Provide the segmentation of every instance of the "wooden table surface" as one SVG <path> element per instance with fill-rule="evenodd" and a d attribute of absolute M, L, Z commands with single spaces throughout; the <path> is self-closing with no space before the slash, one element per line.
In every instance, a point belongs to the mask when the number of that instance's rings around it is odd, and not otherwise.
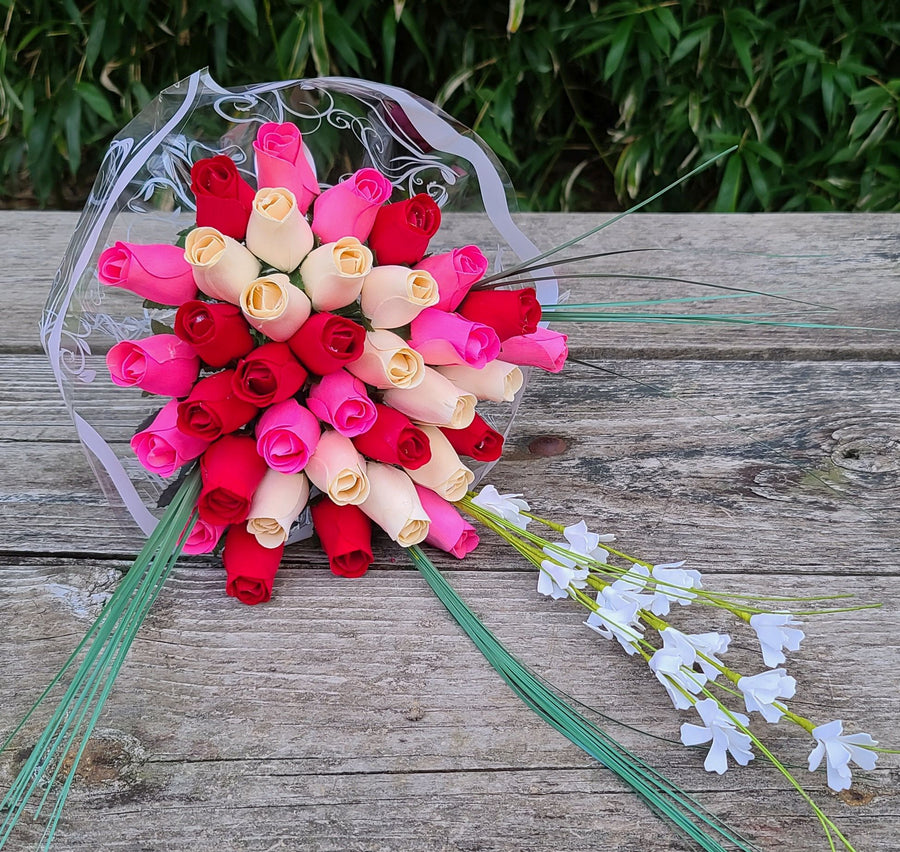
<path fill-rule="evenodd" d="M 357 582 L 334 578 L 314 545 L 291 548 L 270 604 L 248 609 L 225 595 L 216 558 L 184 558 L 139 634 L 87 752 L 60 826 L 55 850 L 442 850 L 673 850 L 690 848 L 601 767 L 528 711 L 483 660 L 398 549 L 379 538 L 374 569 Z M 882 608 L 804 618 L 807 638 L 787 666 L 798 682 L 797 710 L 821 723 L 839 717 L 849 731 L 866 730 L 885 745 L 900 746 L 900 580 L 897 568 L 900 521 L 900 332 L 793 328 L 611 324 L 569 328 L 572 354 L 609 372 L 571 363 L 559 376 L 533 375 L 504 457 L 488 479 L 502 491 L 524 492 L 537 514 L 617 534 L 621 547 L 656 562 L 685 558 L 714 588 L 789 596 L 849 592 Z M 50 281 L 77 220 L 71 213 L 3 212 L 0 216 L 0 447 L 3 475 L 0 485 L 0 737 L 24 713 L 88 627 L 142 542 L 136 527 L 104 503 L 39 346 L 38 320 Z M 587 630 L 575 605 L 537 596 L 535 572 L 485 533 L 481 547 L 465 562 L 435 557 L 459 593 L 514 652 L 557 685 L 599 711 L 660 738 L 604 722 L 611 733 L 764 849 L 810 852 L 827 848 L 811 810 L 762 757 L 721 777 L 703 771 L 704 751 L 672 743 L 691 714 L 676 712 L 645 664 Z M 900 217 L 893 215 L 641 215 L 628 218 L 584 244 L 590 250 L 661 247 L 668 250 L 607 258 L 592 269 L 635 275 L 659 274 L 769 291 L 836 307 L 808 318 L 834 324 L 900 329 Z M 893 852 L 900 842 L 898 756 L 882 755 L 874 772 L 856 772 L 852 789 L 837 795 L 804 766 L 813 741 L 794 725 L 753 725 L 861 852 Z M 573 303 L 709 292 L 688 285 L 622 277 L 571 281 Z M 539 246 L 550 246 L 599 222 L 597 215 L 521 215 L 520 226 Z M 33 723 L 0 762 L 0 790 L 8 785 L 40 727 Z M 694 607 L 677 614 L 688 630 L 731 629 L 728 621 Z M 440 234 L 445 245 L 478 240 L 477 222 L 461 215 Z M 733 660 L 761 669 L 752 635 L 735 627 Z M 23 820 L 8 849 L 32 849 L 40 830 Z M 767 310 L 798 312 L 797 303 L 767 302 Z"/>

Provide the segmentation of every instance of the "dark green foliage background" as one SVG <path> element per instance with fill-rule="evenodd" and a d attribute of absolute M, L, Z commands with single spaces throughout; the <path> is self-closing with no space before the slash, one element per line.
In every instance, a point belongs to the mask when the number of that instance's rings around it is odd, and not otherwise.
<path fill-rule="evenodd" d="M 622 206 L 652 193 L 710 155 L 736 142 L 740 151 L 721 166 L 657 202 L 655 210 L 900 210 L 900 52 L 900 17 L 895 0 L 667 2 L 561 2 L 557 0 L 509 0 L 509 6 L 472 0 L 263 0 L 94 0 L 0 0 L 0 195 L 4 204 L 80 205 L 109 138 L 161 89 L 207 64 L 222 85 L 330 74 L 357 76 L 404 86 L 433 101 L 479 132 L 507 164 L 525 210 L 588 210 Z"/>

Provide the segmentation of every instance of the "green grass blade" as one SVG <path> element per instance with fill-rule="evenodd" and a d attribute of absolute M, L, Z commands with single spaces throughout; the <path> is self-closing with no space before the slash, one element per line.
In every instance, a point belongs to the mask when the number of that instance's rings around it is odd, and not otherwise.
<path fill-rule="evenodd" d="M 616 215 L 597 226 L 551 249 L 504 270 L 503 275 L 507 276 L 520 271 L 560 252 L 612 225 L 629 215 L 641 209 L 674 188 L 695 176 L 722 158 L 734 152 L 739 146 L 734 145 L 707 160 L 680 178 L 656 193 L 625 211 Z M 491 282 L 494 277 L 487 277 L 479 283 L 483 285 Z"/>
<path fill-rule="evenodd" d="M 635 791 L 648 806 L 708 852 L 725 852 L 730 848 L 748 852 L 755 852 L 756 847 L 729 828 L 661 774 L 643 762 L 560 698 L 558 694 L 512 655 L 506 649 L 459 597 L 418 546 L 407 549 L 411 559 L 437 596 L 503 679 L 532 710 L 549 724 L 612 771 Z"/>
<path fill-rule="evenodd" d="M 54 790 L 54 784 L 63 767 L 67 755 L 73 754 L 66 777 L 58 791 L 40 846 L 43 850 L 49 848 L 81 758 L 122 665 L 137 633 L 176 562 L 195 514 L 195 506 L 200 487 L 199 474 L 196 470 L 186 478 L 151 536 L 97 619 L 51 683 L 4 744 L 4 750 L 21 727 L 47 699 L 51 691 L 63 678 L 83 651 L 83 656 L 53 714 L 0 806 L 7 813 L 0 827 L 0 850 L 4 847 L 30 799 L 40 786 L 45 788 L 35 812 L 36 819 Z"/>

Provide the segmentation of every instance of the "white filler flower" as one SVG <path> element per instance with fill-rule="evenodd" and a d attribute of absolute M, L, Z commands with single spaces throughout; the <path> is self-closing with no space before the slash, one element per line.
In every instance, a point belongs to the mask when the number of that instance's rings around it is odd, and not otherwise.
<path fill-rule="evenodd" d="M 705 726 L 700 726 L 686 723 L 681 726 L 681 739 L 683 744 L 688 746 L 701 744 L 711 741 L 711 747 L 704 763 L 706 771 L 722 774 L 728 769 L 727 756 L 728 752 L 739 765 L 745 765 L 755 757 L 750 750 L 751 738 L 746 734 L 736 729 L 734 722 L 724 713 L 715 700 L 708 698 L 697 702 L 695 706 Z M 742 725 L 746 726 L 749 721 L 748 717 L 739 713 L 730 714 Z"/>
<path fill-rule="evenodd" d="M 526 500 L 520 499 L 522 494 L 499 494 L 496 488 L 491 485 L 487 485 L 472 499 L 472 503 L 503 518 L 508 522 L 524 530 L 527 526 L 531 519 L 522 515 L 521 510 L 528 511 L 530 507 Z"/>
<path fill-rule="evenodd" d="M 851 771 L 849 765 L 851 761 L 866 770 L 874 769 L 878 755 L 865 746 L 874 746 L 878 743 L 867 733 L 843 735 L 842 721 L 836 720 L 816 727 L 811 733 L 818 743 L 809 756 L 809 771 L 815 771 L 825 756 L 828 787 L 836 791 L 848 789 L 851 785 Z"/>
<path fill-rule="evenodd" d="M 796 688 L 796 680 L 792 677 L 788 676 L 785 669 L 779 668 L 752 676 L 739 678 L 737 685 L 743 694 L 746 708 L 748 712 L 759 712 L 769 723 L 777 723 L 783 714 L 783 710 L 779 707 L 775 706 L 774 702 L 781 698 L 788 699 L 794 696 Z"/>
<path fill-rule="evenodd" d="M 749 623 L 756 633 L 760 643 L 764 662 L 769 668 L 774 668 L 784 663 L 786 659 L 782 649 L 797 651 L 804 636 L 803 630 L 797 629 L 801 623 L 788 614 L 770 613 L 759 613 L 752 616 Z"/>

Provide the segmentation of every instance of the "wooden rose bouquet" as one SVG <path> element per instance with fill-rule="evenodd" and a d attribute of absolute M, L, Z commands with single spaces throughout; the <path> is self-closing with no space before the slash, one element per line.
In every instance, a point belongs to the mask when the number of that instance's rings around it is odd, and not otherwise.
<path fill-rule="evenodd" d="M 324 80 L 264 85 L 231 93 L 199 73 L 165 93 L 114 142 L 48 301 L 43 337 L 56 375 L 98 473 L 149 536 L 146 546 L 72 657 L 35 706 L 59 684 L 65 693 L 0 809 L 0 848 L 35 795 L 40 813 L 54 793 L 42 846 L 50 845 L 80 758 L 133 639 L 180 554 L 221 553 L 225 593 L 251 606 L 269 601 L 286 545 L 315 534 L 335 575 L 360 579 L 373 562 L 372 535 L 380 531 L 407 552 L 425 579 L 498 672 L 534 711 L 624 780 L 654 810 L 706 850 L 755 848 L 656 771 L 631 754 L 517 660 L 458 598 L 419 544 L 468 559 L 480 541 L 477 525 L 500 536 L 536 568 L 539 593 L 585 607 L 585 625 L 647 666 L 679 710 L 694 714 L 681 728 L 683 744 L 708 746 L 705 769 L 720 774 L 761 754 L 785 775 L 814 809 L 830 844 L 854 848 L 750 726 L 750 714 L 794 724 L 812 738 L 809 768 L 825 767 L 830 788 L 849 787 L 852 765 L 872 769 L 878 744 L 866 733 L 844 733 L 841 721 L 811 721 L 789 707 L 797 685 L 782 666 L 804 636 L 797 618 L 760 600 L 717 593 L 681 562 L 654 564 L 626 554 L 582 521 L 565 526 L 532 514 L 521 494 L 504 495 L 480 481 L 501 452 L 530 367 L 558 373 L 567 359 L 566 335 L 546 327 L 546 321 L 598 320 L 604 315 L 561 303 L 549 259 L 577 241 L 541 253 L 518 231 L 509 215 L 509 185 L 494 157 L 471 133 L 404 91 L 356 81 Z M 688 605 L 722 608 L 759 642 L 763 668 L 755 673 L 735 671 L 723 661 L 731 635 L 678 630 L 676 614 Z M 475 210 L 485 218 L 485 243 L 433 251 L 444 210 Z M 112 405 L 130 422 L 124 442 L 85 403 L 106 380 L 120 390 Z"/>

